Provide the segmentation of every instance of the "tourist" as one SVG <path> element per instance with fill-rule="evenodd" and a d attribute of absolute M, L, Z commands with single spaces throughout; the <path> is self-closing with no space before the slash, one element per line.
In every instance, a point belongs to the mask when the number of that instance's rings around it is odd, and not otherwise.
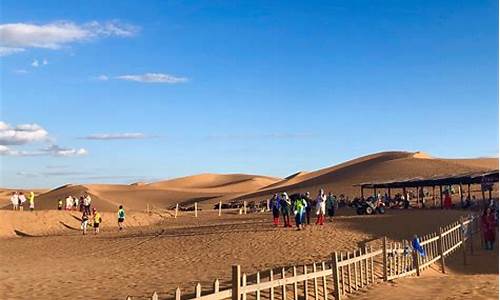
<path fill-rule="evenodd" d="M 90 195 L 86 194 L 83 199 L 84 208 L 84 212 L 85 211 L 89 214 L 90 214 L 91 202 L 92 201 Z"/>
<path fill-rule="evenodd" d="M 449 192 L 447 192 L 445 193 L 444 204 L 444 208 L 447 209 L 451 209 L 452 207 L 452 201 L 451 196 Z"/>
<path fill-rule="evenodd" d="M 314 203 L 310 197 L 310 193 L 306 191 L 304 199 L 305 200 L 307 204 L 305 214 L 306 222 L 304 222 L 304 226 L 307 222 L 308 226 L 310 223 L 310 214 Z"/>
<path fill-rule="evenodd" d="M 85 212 L 87 211 L 83 211 L 82 216 L 81 228 L 83 233 L 83 235 L 85 235 L 87 231 L 88 224 L 89 218 L 88 214 Z"/>
<path fill-rule="evenodd" d="M 73 197 L 73 210 L 76 210 L 74 211 L 78 210 L 79 204 L 79 198 L 77 197 Z"/>
<path fill-rule="evenodd" d="M 72 196 L 68 196 L 65 201 L 66 203 L 65 210 L 71 210 L 73 206 L 73 198 Z"/>
<path fill-rule="evenodd" d="M 13 210 L 17 210 L 19 209 L 19 205 L 18 192 L 13 192 L 11 198 L 10 196 L 10 200 L 12 204 L 12 208 Z"/>
<path fill-rule="evenodd" d="M 93 222 L 94 234 L 98 234 L 99 232 L 100 223 L 102 222 L 102 218 L 100 213 L 97 211 L 95 207 L 94 207 L 92 211 L 93 213 Z"/>
<path fill-rule="evenodd" d="M 335 208 L 336 202 L 335 195 L 334 197 L 330 191 L 326 202 L 326 207 L 327 213 L 331 221 L 335 214 Z"/>
<path fill-rule="evenodd" d="M 496 222 L 495 217 L 490 207 L 487 207 L 484 211 L 484 212 L 481 218 L 481 228 L 483 235 L 485 243 L 486 250 L 493 250 L 494 248 L 495 236 L 495 230 Z"/>
<path fill-rule="evenodd" d="M 62 210 L 63 204 L 63 203 L 62 199 L 59 199 L 58 202 L 58 210 Z"/>
<path fill-rule="evenodd" d="M 30 211 L 34 211 L 35 205 L 35 196 L 34 192 L 30 192 L 29 199 L 29 207 Z"/>
<path fill-rule="evenodd" d="M 271 202 L 270 205 L 272 210 L 273 218 L 273 222 L 274 226 L 279 226 L 280 222 L 280 208 L 281 202 L 280 204 L 281 199 L 279 195 L 278 194 L 274 194 L 270 202 Z"/>
<path fill-rule="evenodd" d="M 307 202 L 304 197 L 300 194 L 298 198 L 295 200 L 294 205 L 295 222 L 297 227 L 297 230 L 300 230 L 304 228 L 304 219 L 305 211 L 307 207 Z"/>
<path fill-rule="evenodd" d="M 118 216 L 118 222 L 119 230 L 122 230 L 123 228 L 123 223 L 125 219 L 125 210 L 124 210 L 122 205 L 120 205 L 119 208 L 117 216 Z"/>
<path fill-rule="evenodd" d="M 84 211 L 84 203 L 83 198 L 84 197 L 80 196 L 78 201 L 79 203 L 79 211 L 82 212 Z"/>
<path fill-rule="evenodd" d="M 315 224 L 318 225 L 324 225 L 325 212 L 326 208 L 326 196 L 323 190 L 324 189 L 320 189 L 318 193 L 318 195 L 316 199 L 316 211 L 317 219 Z"/>
<path fill-rule="evenodd" d="M 23 211 L 24 207 L 24 204 L 27 200 L 24 194 L 22 193 L 24 192 L 20 192 L 18 197 L 19 209 L 21 211 Z"/>
<path fill-rule="evenodd" d="M 283 192 L 281 198 L 281 209 L 284 221 L 284 227 L 292 227 L 290 223 L 290 216 L 289 218 L 291 206 L 291 201 L 287 193 L 285 192 Z"/>

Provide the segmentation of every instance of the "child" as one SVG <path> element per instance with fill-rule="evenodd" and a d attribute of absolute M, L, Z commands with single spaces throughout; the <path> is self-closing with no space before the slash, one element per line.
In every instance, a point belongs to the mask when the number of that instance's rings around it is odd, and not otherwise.
<path fill-rule="evenodd" d="M 93 208 L 93 220 L 94 234 L 98 234 L 99 232 L 99 228 L 101 221 L 102 223 L 102 218 L 99 212 L 97 212 L 96 208 Z"/>
<path fill-rule="evenodd" d="M 89 218 L 86 212 L 83 212 L 82 217 L 81 229 L 83 230 L 83 235 L 85 235 L 87 231 L 87 229 Z"/>
<path fill-rule="evenodd" d="M 118 222 L 119 230 L 121 230 L 123 229 L 123 225 L 122 225 L 125 219 L 125 212 L 122 205 L 119 206 L 118 215 Z"/>

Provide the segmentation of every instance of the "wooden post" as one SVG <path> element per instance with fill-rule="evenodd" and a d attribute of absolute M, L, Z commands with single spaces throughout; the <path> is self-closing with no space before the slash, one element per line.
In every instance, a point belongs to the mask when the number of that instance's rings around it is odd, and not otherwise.
<path fill-rule="evenodd" d="M 197 202 L 195 202 L 194 207 L 195 213 L 195 217 L 198 217 L 198 207 Z"/>
<path fill-rule="evenodd" d="M 364 263 L 365 277 L 365 281 L 366 285 L 369 285 L 369 272 L 368 263 L 368 259 L 364 259 L 363 261 Z M 364 253 L 366 254 L 370 253 L 368 251 L 368 247 L 365 245 L 364 249 Z"/>
<path fill-rule="evenodd" d="M 390 200 L 391 198 L 391 188 L 388 188 L 388 196 Z"/>
<path fill-rule="evenodd" d="M 270 211 L 270 199 L 267 199 L 266 202 L 266 211 Z"/>
<path fill-rule="evenodd" d="M 286 284 L 283 284 L 282 287 L 282 300 L 286 300 Z M 283 280 L 284 281 L 286 277 L 285 272 L 286 274 L 286 272 L 285 268 L 282 268 L 281 273 L 281 277 Z"/>
<path fill-rule="evenodd" d="M 351 293 L 352 293 L 353 288 L 352 287 L 352 277 L 351 268 L 351 264 L 349 264 L 347 265 L 348 273 L 348 292 Z M 346 252 L 346 259 L 348 260 L 350 257 L 350 252 Z"/>
<path fill-rule="evenodd" d="M 174 218 L 177 218 L 179 205 L 178 202 L 176 205 Z"/>
<path fill-rule="evenodd" d="M 377 197 L 377 188 L 375 187 L 373 187 L 374 197 Z"/>
<path fill-rule="evenodd" d="M 260 284 L 260 272 L 257 272 L 256 275 L 256 283 L 257 285 Z M 257 289 L 256 294 L 256 300 L 260 300 L 260 289 Z"/>
<path fill-rule="evenodd" d="M 388 281 L 388 271 L 387 254 L 387 239 L 384 235 L 383 240 L 383 271 L 384 281 Z M 372 266 L 373 268 L 373 265 Z"/>
<path fill-rule="evenodd" d="M 373 284 L 375 283 L 374 270 L 374 262 L 373 255 L 370 259 L 370 265 L 371 279 L 371 283 Z M 370 253 L 373 252 L 373 248 L 370 244 Z"/>
<path fill-rule="evenodd" d="M 303 282 L 304 296 L 304 300 L 307 300 L 308 298 L 308 289 L 307 280 L 306 278 Z M 308 272 L 307 267 L 307 265 L 303 265 L 303 273 L 305 276 Z"/>
<path fill-rule="evenodd" d="M 232 300 L 240 300 L 241 298 L 241 291 L 240 287 L 241 283 L 241 269 L 240 265 L 233 265 L 232 268 Z"/>
<path fill-rule="evenodd" d="M 361 189 L 361 197 L 363 200 L 364 196 L 364 188 L 362 185 L 360 189 Z"/>
<path fill-rule="evenodd" d="M 216 279 L 213 284 L 213 292 L 215 293 L 219 292 L 220 284 L 219 280 L 217 279 Z"/>
<path fill-rule="evenodd" d="M 242 283 L 241 285 L 243 288 L 247 286 L 247 278 L 246 273 L 243 273 L 242 276 Z M 242 300 L 246 300 L 246 292 L 244 291 L 243 290 L 241 298 Z"/>
<path fill-rule="evenodd" d="M 218 214 L 218 216 L 221 216 L 222 210 L 222 201 L 219 201 Z"/>
<path fill-rule="evenodd" d="M 246 199 L 243 203 L 244 209 L 244 214 L 247 214 L 247 203 Z"/>
<path fill-rule="evenodd" d="M 471 188 L 470 190 L 471 184 L 469 183 L 467 187 L 468 191 L 467 189 L 468 198 L 471 199 Z"/>
<path fill-rule="evenodd" d="M 315 276 L 313 280 L 314 296 L 315 300 L 318 300 L 318 286 L 317 279 Z M 313 273 L 316 273 L 317 271 L 316 262 L 314 262 L 313 265 Z M 284 299 L 282 300 L 287 300 L 285 299 Z"/>
<path fill-rule="evenodd" d="M 294 300 L 298 300 L 298 287 L 297 282 L 294 282 L 293 285 L 293 290 Z M 296 266 L 293 266 L 293 277 L 296 277 L 297 275 L 297 270 Z"/>
<path fill-rule="evenodd" d="M 443 230 L 441 226 L 439 229 L 438 252 L 439 250 L 439 252 L 441 264 L 441 269 L 442 273 L 446 273 L 445 266 L 444 247 Z"/>
<path fill-rule="evenodd" d="M 337 275 L 340 270 L 340 274 L 339 278 L 341 279 L 341 286 L 342 294 L 346 294 L 345 276 L 344 275 L 344 267 L 342 266 L 338 268 L 337 273 Z M 343 261 L 343 254 L 344 253 L 340 252 L 340 261 Z M 333 264 L 332 267 L 333 269 Z"/>
<path fill-rule="evenodd" d="M 327 280 L 326 276 L 322 276 L 323 294 L 323 299 L 327 300 L 328 298 L 327 284 Z M 324 271 L 326 270 L 326 266 L 325 262 L 323 262 L 321 263 L 322 269 L 322 271 Z"/>
<path fill-rule="evenodd" d="M 175 292 L 175 300 L 181 300 L 181 291 L 179 287 L 178 286 Z"/>
<path fill-rule="evenodd" d="M 339 269 L 337 265 L 338 263 L 338 256 L 337 252 L 334 252 L 332 259 L 332 263 L 333 281 L 333 292 L 335 300 L 341 300 L 340 286 L 339 273 Z M 325 299 L 327 299 L 326 296 Z"/>
<path fill-rule="evenodd" d="M 200 298 L 201 296 L 201 284 L 199 283 L 197 283 L 195 287 L 195 292 L 196 298 Z"/>
<path fill-rule="evenodd" d="M 459 187 L 459 192 L 461 207 L 461 209 L 464 205 L 463 196 L 462 185 L 460 182 Z"/>
<path fill-rule="evenodd" d="M 463 216 L 460 219 L 461 224 L 460 231 L 460 235 L 462 244 L 463 256 L 463 264 L 466 265 L 467 263 L 467 251 L 465 242 L 466 242 L 465 228 Z"/>
<path fill-rule="evenodd" d="M 274 287 L 271 287 L 270 290 L 270 295 L 269 299 L 271 300 L 274 300 Z M 270 269 L 269 274 L 269 281 L 273 282 L 273 271 L 274 270 Z"/>
<path fill-rule="evenodd" d="M 158 300 L 158 295 L 156 291 L 152 294 L 152 295 L 151 299 L 154 300 Z"/>
<path fill-rule="evenodd" d="M 439 186 L 440 196 L 440 206 L 442 210 L 443 208 L 443 192 L 442 185 Z"/>

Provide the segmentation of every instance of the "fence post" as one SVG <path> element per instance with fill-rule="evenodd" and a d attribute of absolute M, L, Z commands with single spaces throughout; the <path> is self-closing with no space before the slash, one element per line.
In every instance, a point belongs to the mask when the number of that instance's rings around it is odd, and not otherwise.
<path fill-rule="evenodd" d="M 195 213 L 195 217 L 198 217 L 198 207 L 196 206 L 198 206 L 197 203 L 198 202 L 195 202 L 194 207 Z"/>
<path fill-rule="evenodd" d="M 464 219 L 462 216 L 460 219 L 461 225 L 460 230 L 462 246 L 463 254 L 463 262 L 465 266 L 467 263 L 467 251 L 465 241 L 466 243 L 466 235 L 465 230 Z"/>
<path fill-rule="evenodd" d="M 334 252 L 332 258 L 332 263 L 333 283 L 333 291 L 334 297 L 336 300 L 340 300 L 341 299 L 340 286 L 340 282 L 338 266 L 338 256 L 337 252 Z"/>
<path fill-rule="evenodd" d="M 200 298 L 201 296 L 201 284 L 199 283 L 197 283 L 195 287 L 195 292 L 196 298 Z"/>
<path fill-rule="evenodd" d="M 243 203 L 244 207 L 244 214 L 247 214 L 247 203 L 246 199 Z"/>
<path fill-rule="evenodd" d="M 158 295 L 156 291 L 152 294 L 152 295 L 151 299 L 154 300 L 158 300 Z"/>
<path fill-rule="evenodd" d="M 420 272 L 419 255 L 418 253 L 414 248 L 412 252 L 413 258 L 414 267 L 416 270 L 416 275 L 419 276 L 420 276 Z"/>
<path fill-rule="evenodd" d="M 388 270 L 387 253 L 387 239 L 385 235 L 383 238 L 383 271 L 384 281 L 388 281 Z"/>
<path fill-rule="evenodd" d="M 240 286 L 241 282 L 241 269 L 240 265 L 233 265 L 232 268 L 232 300 L 240 300 L 241 298 Z"/>
<path fill-rule="evenodd" d="M 181 300 L 181 291 L 179 287 L 178 286 L 175 292 L 175 300 Z"/>
<path fill-rule="evenodd" d="M 177 202 L 175 210 L 175 214 L 174 218 L 177 218 L 179 205 Z"/>
<path fill-rule="evenodd" d="M 222 201 L 219 201 L 218 216 L 221 216 L 222 208 Z"/>
<path fill-rule="evenodd" d="M 441 263 L 441 269 L 442 273 L 446 273 L 445 269 L 445 265 L 444 248 L 443 234 L 443 230 L 441 226 L 439 229 L 438 252 L 439 250 L 439 252 Z"/>

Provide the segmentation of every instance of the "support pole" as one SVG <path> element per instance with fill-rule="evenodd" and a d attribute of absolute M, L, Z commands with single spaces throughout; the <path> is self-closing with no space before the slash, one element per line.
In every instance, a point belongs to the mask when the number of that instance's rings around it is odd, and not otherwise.
<path fill-rule="evenodd" d="M 383 240 L 383 271 L 384 281 L 388 281 L 388 270 L 387 253 L 387 239 L 384 235 Z"/>
<path fill-rule="evenodd" d="M 195 217 L 198 217 L 198 207 L 197 202 L 195 202 L 194 207 Z"/>
<path fill-rule="evenodd" d="M 361 198 L 364 199 L 364 189 L 362 185 L 360 189 L 361 189 Z"/>
<path fill-rule="evenodd" d="M 176 205 L 174 218 L 177 218 L 179 206 L 178 202 Z"/>
<path fill-rule="evenodd" d="M 459 192 L 461 207 L 464 207 L 463 194 L 462 188 L 462 184 L 460 182 L 459 187 Z"/>
<path fill-rule="evenodd" d="M 436 199 L 435 190 L 435 186 L 432 186 L 433 190 L 433 207 L 436 208 Z"/>
<path fill-rule="evenodd" d="M 241 288 L 240 290 L 241 282 L 241 270 L 240 265 L 233 265 L 232 268 L 232 300 L 240 300 L 241 298 Z"/>
<path fill-rule="evenodd" d="M 446 268 L 445 262 L 444 251 L 444 247 L 443 230 L 441 226 L 439 229 L 439 230 L 438 251 L 440 256 L 441 265 L 441 269 L 442 273 L 446 273 L 445 267 Z"/>
<path fill-rule="evenodd" d="M 218 216 L 221 216 L 222 208 L 222 201 L 219 201 L 218 214 Z"/>
<path fill-rule="evenodd" d="M 443 208 L 443 192 L 442 185 L 439 186 L 440 196 L 440 206 L 442 210 Z"/>
<path fill-rule="evenodd" d="M 466 239 L 466 235 L 464 222 L 464 218 L 462 216 L 460 219 L 461 226 L 460 229 L 460 235 L 462 244 L 463 256 L 463 264 L 466 265 L 467 263 L 467 256 Z M 471 226 L 470 224 L 469 226 Z"/>
<path fill-rule="evenodd" d="M 340 300 L 341 298 L 340 288 L 340 284 L 339 269 L 337 265 L 338 263 L 338 256 L 337 252 L 334 252 L 332 259 L 332 263 L 333 281 L 333 287 L 334 299 L 336 300 Z M 327 298 L 326 294 L 325 296 L 325 300 Z"/>
<path fill-rule="evenodd" d="M 468 198 L 471 199 L 471 185 L 469 182 L 468 186 L 468 190 L 467 192 L 468 194 Z"/>

